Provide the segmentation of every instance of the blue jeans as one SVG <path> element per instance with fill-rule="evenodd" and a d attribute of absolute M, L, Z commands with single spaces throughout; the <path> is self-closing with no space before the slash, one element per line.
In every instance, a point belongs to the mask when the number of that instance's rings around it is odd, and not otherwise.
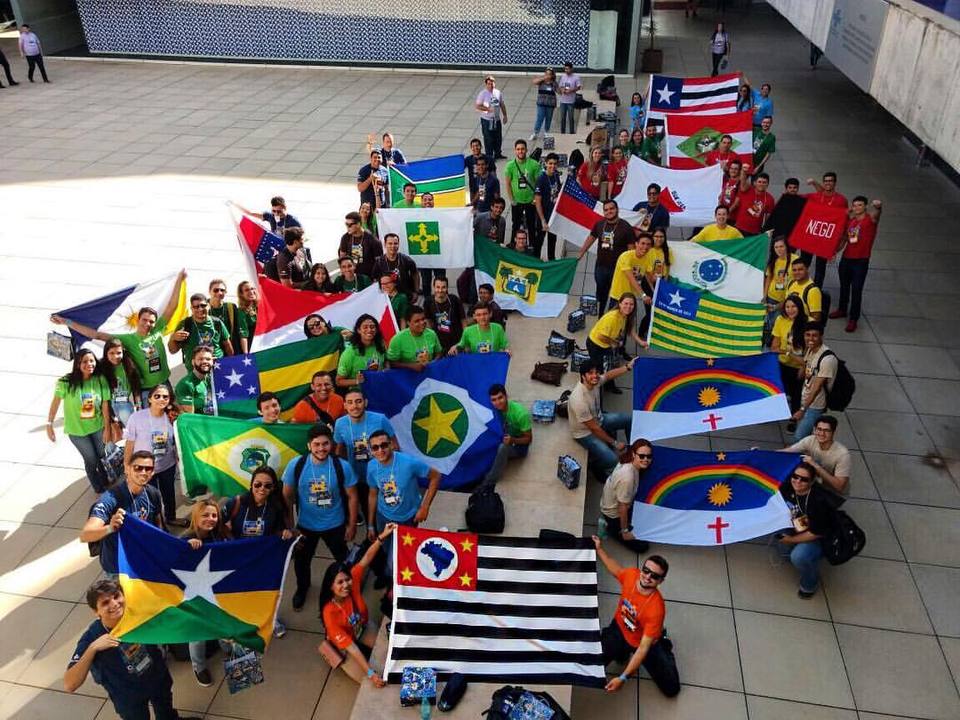
<path fill-rule="evenodd" d="M 503 127 L 501 122 L 481 118 L 481 130 L 483 138 L 484 148 L 485 154 L 494 158 L 502 156 L 502 133 Z"/>
<path fill-rule="evenodd" d="M 194 672 L 198 673 L 207 668 L 207 660 L 206 651 L 207 641 L 197 641 L 188 643 L 191 662 Z M 230 644 L 222 640 L 218 640 L 221 650 L 226 654 L 231 651 Z"/>
<path fill-rule="evenodd" d="M 552 119 L 555 108 L 546 106 L 536 105 L 536 114 L 534 130 L 534 134 L 538 134 L 543 126 L 545 133 L 549 133 L 550 131 Z"/>
<path fill-rule="evenodd" d="M 601 315 L 603 310 L 607 306 L 615 268 L 595 265 L 594 275 L 596 287 L 596 294 L 598 306 L 601 310 Z"/>
<path fill-rule="evenodd" d="M 572 134 L 576 132 L 575 117 L 576 119 L 574 103 L 559 103 L 560 115 L 561 133 L 568 133 Z M 569 123 L 569 130 L 567 129 Z"/>
<path fill-rule="evenodd" d="M 790 561 L 800 571 L 800 589 L 806 592 L 814 592 L 819 586 L 819 564 L 822 554 L 822 548 L 819 541 L 811 541 L 790 545 L 779 543 L 778 550 L 782 557 L 789 557 Z"/>
<path fill-rule="evenodd" d="M 102 431 L 97 431 L 86 436 L 67 435 L 81 455 L 88 479 L 95 492 L 99 494 L 105 490 L 109 484 L 108 478 L 102 462 L 105 456 L 105 448 L 102 437 Z"/>
<path fill-rule="evenodd" d="M 794 438 L 797 443 L 804 438 L 812 434 L 816 423 L 826 410 L 823 409 L 808 408 L 798 422 L 795 431 Z"/>
<path fill-rule="evenodd" d="M 588 451 L 588 462 L 592 461 L 603 474 L 603 480 L 612 471 L 618 462 L 617 452 L 593 434 L 575 440 Z M 628 440 L 633 415 L 626 413 L 603 413 L 601 425 L 604 431 L 616 439 L 618 430 L 624 430 Z"/>

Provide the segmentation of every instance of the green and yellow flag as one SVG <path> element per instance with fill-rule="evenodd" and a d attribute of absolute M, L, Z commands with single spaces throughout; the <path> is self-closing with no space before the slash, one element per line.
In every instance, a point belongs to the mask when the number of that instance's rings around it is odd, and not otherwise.
<path fill-rule="evenodd" d="M 466 174 L 463 157 L 459 154 L 393 165 L 389 169 L 389 182 L 392 206 L 403 199 L 403 186 L 407 183 L 412 183 L 417 187 L 417 197 L 428 191 L 434 195 L 435 207 L 463 207 L 468 203 Z"/>

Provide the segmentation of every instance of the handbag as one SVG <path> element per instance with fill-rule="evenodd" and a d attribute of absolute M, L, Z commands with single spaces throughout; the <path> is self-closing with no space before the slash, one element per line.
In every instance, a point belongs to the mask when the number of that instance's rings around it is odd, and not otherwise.
<path fill-rule="evenodd" d="M 579 484 L 581 473 L 581 466 L 577 460 L 569 455 L 563 455 L 558 458 L 558 463 L 557 478 L 569 489 L 575 489 Z"/>
<path fill-rule="evenodd" d="M 574 351 L 575 345 L 575 339 L 567 337 L 556 331 L 552 330 L 546 347 L 547 353 L 550 357 L 565 359 Z"/>
<path fill-rule="evenodd" d="M 230 694 L 234 694 L 258 684 L 264 683 L 264 676 L 259 654 L 253 650 L 234 643 L 231 652 L 231 656 L 224 660 L 224 674 L 227 680 Z"/>
<path fill-rule="evenodd" d="M 563 376 L 566 372 L 567 368 L 566 363 L 556 362 L 537 362 L 531 375 L 531 379 L 536 380 L 557 386 L 561 386 Z"/>
<path fill-rule="evenodd" d="M 47 354 L 60 359 L 68 361 L 72 361 L 74 357 L 72 338 L 50 330 L 47 334 Z"/>

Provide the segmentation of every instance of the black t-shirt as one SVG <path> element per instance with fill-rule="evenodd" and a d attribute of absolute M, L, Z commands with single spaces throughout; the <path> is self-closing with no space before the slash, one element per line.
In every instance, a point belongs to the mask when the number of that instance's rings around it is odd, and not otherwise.
<path fill-rule="evenodd" d="M 554 172 L 552 176 L 544 172 L 538 178 L 535 190 L 535 195 L 540 197 L 544 216 L 548 223 L 562 186 L 562 178 L 558 172 Z"/>
<path fill-rule="evenodd" d="M 829 492 L 816 483 L 812 484 L 810 491 L 806 496 L 798 498 L 793 490 L 792 483 L 788 480 L 781 483 L 780 492 L 791 511 L 791 518 L 806 514 L 808 521 L 808 529 L 814 534 L 823 536 L 828 533 L 830 526 L 830 518 L 837 503 L 830 497 Z"/>
<path fill-rule="evenodd" d="M 389 175 L 385 167 L 382 165 L 375 171 L 373 169 L 369 163 L 361 167 L 358 172 L 357 181 L 359 183 L 366 181 L 374 171 L 379 174 L 382 182 L 379 189 L 380 195 L 380 207 L 389 207 L 389 203 L 390 197 L 388 189 Z M 369 202 L 372 209 L 376 207 L 376 196 L 373 182 L 366 189 L 360 192 L 360 203 Z"/>
<path fill-rule="evenodd" d="M 612 225 L 605 220 L 596 223 L 590 234 L 596 239 L 597 251 L 597 265 L 604 267 L 614 268 L 620 255 L 628 249 L 628 245 L 634 242 L 634 236 L 632 228 L 625 220 L 620 218 Z"/>
<path fill-rule="evenodd" d="M 230 522 L 230 532 L 233 538 L 240 539 L 251 537 L 268 536 L 278 534 L 285 528 L 285 522 L 282 511 L 275 505 L 267 503 L 261 509 L 249 501 L 249 495 L 245 494 L 229 499 L 224 506 L 224 512 L 225 520 Z"/>
<path fill-rule="evenodd" d="M 468 179 L 471 183 L 476 173 L 475 169 L 477 158 L 471 154 L 464 157 L 464 164 L 468 172 Z M 495 159 L 488 155 L 481 155 L 481 157 L 485 157 L 487 161 L 487 166 L 490 173 L 496 176 L 496 170 Z"/>
<path fill-rule="evenodd" d="M 372 272 L 375 259 L 383 254 L 381 243 L 373 237 L 371 233 L 364 231 L 358 242 L 351 234 L 346 233 L 342 236 L 338 250 L 339 257 L 352 257 L 358 274 L 374 277 Z"/>
<path fill-rule="evenodd" d="M 376 258 L 373 264 L 371 278 L 376 284 L 385 275 L 393 275 L 397 290 L 411 299 L 414 293 L 417 268 L 415 262 L 408 256 L 398 252 L 397 260 L 390 261 L 385 254 Z"/>
<path fill-rule="evenodd" d="M 309 278 L 310 269 L 312 265 L 309 251 L 305 248 L 300 251 L 292 251 L 289 246 L 285 246 L 283 250 L 279 251 L 276 256 L 278 274 L 281 279 L 289 279 L 294 286 L 299 286 L 306 282 Z"/>
<path fill-rule="evenodd" d="M 460 341 L 462 335 L 464 314 L 462 303 L 456 295 L 450 294 L 446 302 L 439 305 L 432 296 L 425 301 L 424 308 L 427 317 L 433 322 L 433 326 L 442 347 L 445 352 Z"/>

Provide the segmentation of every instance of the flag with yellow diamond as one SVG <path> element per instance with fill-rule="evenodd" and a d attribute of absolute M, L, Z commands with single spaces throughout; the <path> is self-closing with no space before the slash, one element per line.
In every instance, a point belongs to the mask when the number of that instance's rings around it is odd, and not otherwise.
<path fill-rule="evenodd" d="M 227 497 L 248 491 L 252 472 L 264 464 L 271 467 L 280 475 L 290 460 L 305 452 L 310 425 L 284 423 L 267 425 L 261 422 L 195 414 L 182 414 L 174 425 L 180 459 L 180 471 L 185 494 L 194 495 L 207 491 L 218 497 Z"/>
<path fill-rule="evenodd" d="M 419 268 L 446 268 L 469 267 L 473 265 L 474 246 L 471 207 L 456 208 L 447 207 L 437 208 L 416 208 L 406 209 L 396 208 L 377 210 L 378 226 L 381 239 L 388 234 L 396 234 L 400 239 L 400 251 L 412 257 Z"/>
<path fill-rule="evenodd" d="M 481 478 L 489 470 L 502 437 L 501 418 L 488 401 L 490 385 L 505 382 L 509 360 L 505 353 L 482 354 L 462 354 L 430 363 L 423 372 L 395 369 L 365 375 L 364 387 L 371 410 L 385 414 L 395 429 L 400 447 L 442 473 L 441 489 L 454 489 L 467 485 Z"/>

